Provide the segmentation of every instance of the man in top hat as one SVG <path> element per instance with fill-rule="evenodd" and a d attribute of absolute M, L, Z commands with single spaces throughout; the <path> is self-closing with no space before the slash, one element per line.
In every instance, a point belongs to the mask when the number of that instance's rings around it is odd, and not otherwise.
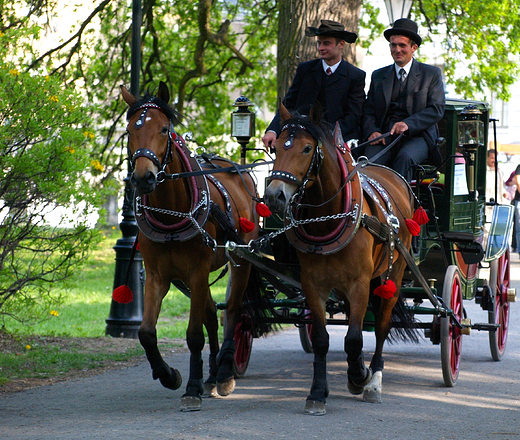
<path fill-rule="evenodd" d="M 329 20 L 322 20 L 319 27 L 307 27 L 305 34 L 310 37 L 316 36 L 319 59 L 303 62 L 298 65 L 294 79 L 283 101 L 285 107 L 291 111 L 296 111 L 303 115 L 308 115 L 311 108 L 316 101 L 320 101 L 323 111 L 322 119 L 334 125 L 339 120 L 344 140 L 361 137 L 360 127 L 362 108 L 365 98 L 365 72 L 350 64 L 342 58 L 342 51 L 346 43 L 354 43 L 357 38 L 357 34 L 345 30 L 344 26 L 337 22 Z M 262 141 L 267 148 L 271 147 L 280 133 L 280 118 L 278 112 L 267 129 Z"/>
<path fill-rule="evenodd" d="M 416 23 L 411 20 L 403 18 L 395 21 L 393 27 L 384 31 L 384 36 L 390 43 L 390 51 L 395 64 L 373 71 L 370 87 L 363 111 L 363 137 L 368 140 L 373 140 L 385 133 L 390 132 L 391 137 L 375 141 L 366 147 L 364 153 L 369 159 L 382 150 L 399 134 L 405 133 L 399 143 L 378 159 L 376 163 L 390 166 L 409 181 L 413 178 L 415 165 L 426 162 L 436 147 L 436 141 L 439 136 L 437 124 L 443 116 L 445 105 L 445 93 L 441 72 L 439 68 L 418 62 L 412 57 L 422 42 Z"/>

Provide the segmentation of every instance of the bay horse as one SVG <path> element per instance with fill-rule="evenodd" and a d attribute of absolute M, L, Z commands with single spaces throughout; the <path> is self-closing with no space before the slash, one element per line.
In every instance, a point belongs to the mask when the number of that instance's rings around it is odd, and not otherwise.
<path fill-rule="evenodd" d="M 180 406 L 181 411 L 201 410 L 201 398 L 204 393 L 224 396 L 231 393 L 235 386 L 233 373 L 234 329 L 242 314 L 242 299 L 250 278 L 251 264 L 236 258 L 237 265 L 231 265 L 226 317 L 227 326 L 220 352 L 217 333 L 218 323 L 215 304 L 211 296 L 208 278 L 210 273 L 222 267 L 227 261 L 223 244 L 230 239 L 248 241 L 258 237 L 258 222 L 255 204 L 256 186 L 249 173 L 224 172 L 208 176 L 200 175 L 201 168 L 195 156 L 187 148 L 182 138 L 176 134 L 174 126 L 178 121 L 178 116 L 169 105 L 169 90 L 165 83 L 161 82 L 156 97 L 148 93 L 142 100 L 132 96 L 125 87 L 121 87 L 122 98 L 129 107 L 127 115 L 129 152 L 132 164 L 131 182 L 136 189 L 136 217 L 139 228 L 138 241 L 146 272 L 143 319 L 138 334 L 152 370 L 153 379 L 159 379 L 164 387 L 175 390 L 182 385 L 181 373 L 164 362 L 157 345 L 156 326 L 162 302 L 172 283 L 180 281 L 188 288 L 191 301 L 186 337 L 190 355 L 189 379 Z M 206 329 L 209 342 L 209 377 L 203 385 L 203 370 L 202 351 L 205 344 L 203 325 Z M 210 160 L 212 168 L 229 167 L 230 161 Z M 183 178 L 183 173 L 192 175 Z"/>
<path fill-rule="evenodd" d="M 265 202 L 272 212 L 285 212 L 286 237 L 296 249 L 301 267 L 301 284 L 312 319 L 312 344 L 314 355 L 314 369 L 312 385 L 305 405 L 304 414 L 323 415 L 329 390 L 326 377 L 326 357 L 329 347 L 329 337 L 326 327 L 326 302 L 332 290 L 345 303 L 349 324 L 344 343 L 348 367 L 348 389 L 353 394 L 364 394 L 365 401 L 381 401 L 383 358 L 383 346 L 392 326 L 394 306 L 398 303 L 400 287 L 406 264 L 401 254 L 394 255 L 397 239 L 408 251 L 412 237 L 405 224 L 405 219 L 412 216 L 414 201 L 410 188 L 403 178 L 392 170 L 381 166 L 366 166 L 361 174 L 354 166 L 352 157 L 344 145 L 339 127 L 326 126 L 321 122 L 321 107 L 315 104 L 309 117 L 289 113 L 282 104 L 280 110 L 283 130 L 275 143 L 276 157 L 264 197 Z M 363 354 L 363 322 L 369 302 L 380 306 L 374 311 L 376 346 L 369 368 L 365 365 Z M 396 330 L 405 338 L 413 338 L 414 333 L 411 326 L 406 330 Z M 371 294 L 379 279 L 383 284 Z M 407 321 L 401 306 L 403 324 Z"/>

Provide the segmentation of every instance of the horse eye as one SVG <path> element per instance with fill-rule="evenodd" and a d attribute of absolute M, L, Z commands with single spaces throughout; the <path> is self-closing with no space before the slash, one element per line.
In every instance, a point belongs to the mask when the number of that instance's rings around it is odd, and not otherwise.
<path fill-rule="evenodd" d="M 169 131 L 168 127 L 163 127 L 161 133 L 163 134 L 167 134 Z"/>
<path fill-rule="evenodd" d="M 303 153 L 307 154 L 311 152 L 312 151 L 312 147 L 311 145 L 307 145 L 303 150 Z"/>

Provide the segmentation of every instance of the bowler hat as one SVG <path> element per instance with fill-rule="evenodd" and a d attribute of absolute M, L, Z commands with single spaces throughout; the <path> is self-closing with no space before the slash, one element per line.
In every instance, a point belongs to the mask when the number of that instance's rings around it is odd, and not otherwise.
<path fill-rule="evenodd" d="M 317 28 L 308 26 L 305 32 L 306 36 L 329 36 L 339 38 L 349 43 L 354 43 L 357 38 L 357 34 L 352 32 L 346 31 L 344 25 L 340 23 L 330 20 L 321 20 L 321 25 Z"/>
<path fill-rule="evenodd" d="M 422 42 L 422 38 L 418 34 L 418 28 L 417 24 L 413 21 L 406 18 L 402 18 L 395 21 L 392 28 L 388 29 L 384 31 L 384 35 L 387 40 L 390 41 L 390 37 L 394 35 L 401 35 L 409 38 L 415 42 L 419 47 Z"/>

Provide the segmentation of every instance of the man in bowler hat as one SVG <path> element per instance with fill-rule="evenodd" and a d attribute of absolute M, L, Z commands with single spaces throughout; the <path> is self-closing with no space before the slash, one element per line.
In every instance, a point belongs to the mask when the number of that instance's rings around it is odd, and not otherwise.
<path fill-rule="evenodd" d="M 399 143 L 375 162 L 393 168 L 409 181 L 413 178 L 415 165 L 426 162 L 436 146 L 436 141 L 439 136 L 437 124 L 444 115 L 445 101 L 445 92 L 440 68 L 418 62 L 412 57 L 422 42 L 422 38 L 418 34 L 417 24 L 411 20 L 403 18 L 395 21 L 393 27 L 384 31 L 384 36 L 390 43 L 390 51 L 395 64 L 373 71 L 370 87 L 363 111 L 363 137 L 369 141 L 375 139 L 385 133 L 390 132 L 391 137 L 375 141 L 366 147 L 364 153 L 369 159 L 382 150 L 399 134 L 404 133 Z"/>
<path fill-rule="evenodd" d="M 362 109 L 365 98 L 365 72 L 361 70 L 342 59 L 342 51 L 346 43 L 354 43 L 358 37 L 355 33 L 347 31 L 341 23 L 329 20 L 322 20 L 319 27 L 308 27 L 305 32 L 308 37 L 316 36 L 319 59 L 303 62 L 298 65 L 294 79 L 283 101 L 285 107 L 291 111 L 296 111 L 303 115 L 308 115 L 315 102 L 319 101 L 323 110 L 323 119 L 333 125 L 339 120 L 344 140 L 361 137 L 360 126 Z M 278 112 L 267 129 L 262 141 L 267 148 L 271 147 L 280 133 L 280 117 Z"/>

